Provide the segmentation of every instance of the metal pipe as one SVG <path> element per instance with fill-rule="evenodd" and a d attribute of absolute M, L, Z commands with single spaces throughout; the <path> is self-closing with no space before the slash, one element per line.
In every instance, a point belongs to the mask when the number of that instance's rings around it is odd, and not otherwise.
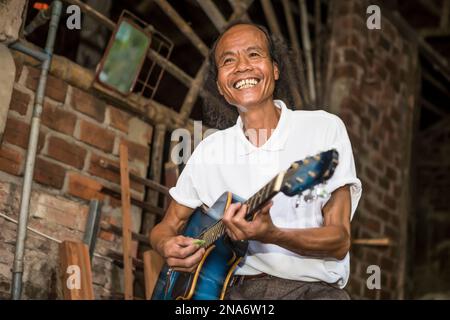
<path fill-rule="evenodd" d="M 9 48 L 26 54 L 42 62 L 46 60 L 50 57 L 49 56 L 46 52 L 40 50 L 36 50 L 26 45 L 23 41 L 19 40 L 9 45 Z"/>
<path fill-rule="evenodd" d="M 34 18 L 24 29 L 24 35 L 26 36 L 30 34 L 35 30 L 46 23 L 51 17 L 51 15 L 53 3 L 52 3 L 49 8 L 48 8 L 44 10 L 40 10 L 39 12 Z"/>
<path fill-rule="evenodd" d="M 54 44 L 62 9 L 62 4 L 59 0 L 55 0 L 52 6 L 52 11 L 46 43 L 45 52 L 48 56 L 42 64 L 40 77 L 36 94 L 28 146 L 21 200 L 20 205 L 19 221 L 16 240 L 16 244 L 13 268 L 13 279 L 11 289 L 11 295 L 12 299 L 17 300 L 21 298 L 22 290 L 22 279 L 24 267 L 23 260 L 28 219 L 31 190 L 35 163 L 42 109 L 46 86 L 48 72 L 50 67 Z"/>

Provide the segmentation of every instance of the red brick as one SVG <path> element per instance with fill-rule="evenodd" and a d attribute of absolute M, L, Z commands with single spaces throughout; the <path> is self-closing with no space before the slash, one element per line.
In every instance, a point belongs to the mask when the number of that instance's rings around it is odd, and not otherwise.
<path fill-rule="evenodd" d="M 105 115 L 105 103 L 92 95 L 76 88 L 73 88 L 72 96 L 71 101 L 72 99 L 72 104 L 75 109 L 95 119 L 101 123 L 104 121 Z"/>
<path fill-rule="evenodd" d="M 106 241 L 114 241 L 115 237 L 115 236 L 113 233 L 102 230 L 99 233 L 99 238 L 100 238 Z M 118 225 L 117 220 L 114 218 L 109 216 L 104 219 L 103 220 L 109 224 Z"/>
<path fill-rule="evenodd" d="M 92 178 L 85 176 L 75 172 L 70 172 L 67 174 L 68 184 L 68 189 L 67 191 L 70 195 L 87 200 L 95 199 L 104 200 L 105 196 L 101 192 L 102 187 L 103 187 L 101 183 Z"/>
<path fill-rule="evenodd" d="M 112 132 L 93 124 L 83 120 L 80 123 L 80 140 L 90 145 L 98 148 L 106 152 L 112 153 L 113 149 L 115 136 Z"/>
<path fill-rule="evenodd" d="M 49 138 L 48 145 L 48 156 L 54 159 L 74 167 L 80 169 L 82 169 L 84 165 L 84 162 L 87 152 L 84 148 L 73 143 L 71 143 L 61 138 L 53 136 Z"/>
<path fill-rule="evenodd" d="M 100 163 L 106 163 L 111 164 L 119 168 L 119 163 L 110 159 L 100 156 L 92 152 L 88 172 L 93 175 L 97 176 L 110 181 L 117 184 L 120 184 L 120 174 L 111 170 L 104 168 Z"/>
<path fill-rule="evenodd" d="M 72 135 L 75 127 L 76 121 L 76 116 L 68 111 L 64 110 L 60 107 L 54 106 L 47 102 L 44 102 L 42 117 L 42 123 L 46 126 L 54 130 L 61 132 L 65 134 Z"/>
<path fill-rule="evenodd" d="M 24 154 L 7 146 L 3 144 L 0 148 L 0 170 L 17 176 L 21 175 L 22 164 L 24 161 Z"/>
<path fill-rule="evenodd" d="M 15 111 L 24 116 L 27 112 L 29 103 L 30 103 L 31 98 L 29 94 L 25 93 L 22 92 L 16 89 L 13 89 L 13 93 L 11 98 L 10 109 Z"/>
<path fill-rule="evenodd" d="M 127 141 L 129 157 L 129 161 L 136 161 L 134 160 L 140 161 L 146 164 L 148 164 L 150 155 L 150 149 L 148 146 L 144 146 L 130 141 Z"/>
<path fill-rule="evenodd" d="M 62 166 L 56 164 L 42 158 L 37 158 L 36 160 L 34 174 L 34 180 L 39 183 L 50 186 L 57 189 L 61 189 L 63 185 L 66 171 Z"/>
<path fill-rule="evenodd" d="M 126 133 L 128 133 L 129 121 L 131 117 L 130 115 L 123 111 L 118 109 L 111 106 L 110 105 L 109 110 L 111 126 L 122 131 Z"/>
<path fill-rule="evenodd" d="M 46 96 L 60 102 L 64 102 L 67 91 L 67 84 L 63 81 L 51 75 L 48 75 L 46 86 L 45 95 Z M 29 73 L 26 82 L 26 86 L 32 90 L 36 92 L 40 76 L 40 70 L 32 67 L 28 67 Z"/>
<path fill-rule="evenodd" d="M 27 150 L 28 146 L 29 137 L 30 129 L 30 125 L 27 123 L 17 119 L 10 117 L 8 117 L 6 124 L 3 139 L 8 142 L 15 145 Z M 42 148 L 45 141 L 45 134 L 41 131 L 39 135 L 38 144 L 38 153 Z"/>

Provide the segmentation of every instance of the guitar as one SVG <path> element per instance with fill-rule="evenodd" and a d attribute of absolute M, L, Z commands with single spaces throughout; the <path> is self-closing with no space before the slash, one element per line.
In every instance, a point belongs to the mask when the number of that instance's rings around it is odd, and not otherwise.
<path fill-rule="evenodd" d="M 224 192 L 208 210 L 201 207 L 195 209 L 188 222 L 183 233 L 186 236 L 204 241 L 205 253 L 196 270 L 192 273 L 174 271 L 165 265 L 160 274 L 154 289 L 152 299 L 159 300 L 222 300 L 225 294 L 227 286 L 237 266 L 247 251 L 248 241 L 233 241 L 225 234 L 225 226 L 220 218 L 231 203 L 242 202 L 248 205 L 246 220 L 251 222 L 255 213 L 280 191 L 291 197 L 313 188 L 331 178 L 338 163 L 338 152 L 333 149 L 293 163 L 288 170 L 279 173 L 254 195 L 246 201 L 230 192 Z"/>

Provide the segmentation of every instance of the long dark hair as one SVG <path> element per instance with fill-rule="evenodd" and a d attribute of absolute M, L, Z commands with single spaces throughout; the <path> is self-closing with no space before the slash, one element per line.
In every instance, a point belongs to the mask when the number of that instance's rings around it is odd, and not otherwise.
<path fill-rule="evenodd" d="M 288 79 L 286 73 L 286 68 L 293 66 L 290 52 L 283 40 L 271 34 L 264 26 L 247 22 L 235 22 L 227 27 L 219 36 L 214 43 L 209 53 L 208 62 L 208 69 L 206 75 L 204 88 L 210 93 L 211 98 L 204 99 L 203 110 L 203 118 L 206 125 L 220 129 L 225 129 L 235 124 L 238 114 L 236 108 L 229 105 L 222 95 L 218 91 L 216 84 L 218 73 L 217 66 L 215 60 L 215 51 L 218 43 L 223 35 L 234 26 L 244 24 L 253 26 L 262 31 L 265 35 L 267 40 L 270 59 L 278 65 L 280 77 L 275 84 L 273 99 L 280 99 L 284 101 L 288 107 L 293 106 L 293 100 L 290 95 L 288 90 L 289 86 Z"/>

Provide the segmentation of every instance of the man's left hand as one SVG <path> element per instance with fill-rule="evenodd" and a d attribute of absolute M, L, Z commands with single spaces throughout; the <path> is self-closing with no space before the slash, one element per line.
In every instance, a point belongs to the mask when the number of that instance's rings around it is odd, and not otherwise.
<path fill-rule="evenodd" d="M 265 243 L 270 243 L 270 236 L 278 229 L 273 223 L 269 211 L 274 202 L 270 201 L 262 208 L 256 212 L 253 221 L 248 221 L 244 219 L 247 212 L 248 206 L 241 203 L 232 203 L 226 210 L 223 217 L 223 222 L 227 228 L 226 232 L 231 239 L 235 241 L 246 240 L 256 240 Z"/>

